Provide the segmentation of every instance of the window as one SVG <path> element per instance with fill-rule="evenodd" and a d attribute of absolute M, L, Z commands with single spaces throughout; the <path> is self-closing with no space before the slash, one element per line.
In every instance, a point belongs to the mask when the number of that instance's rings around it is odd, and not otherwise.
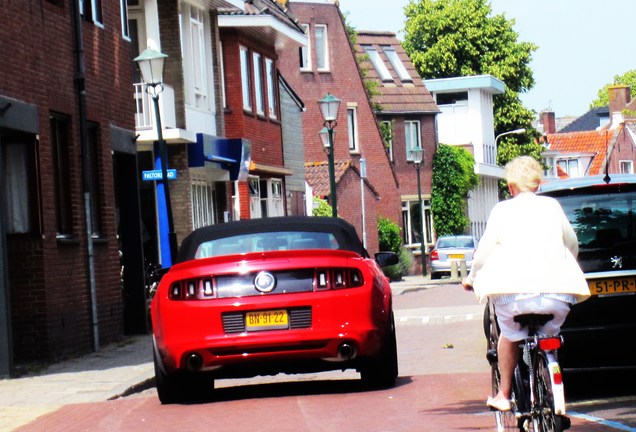
<path fill-rule="evenodd" d="M 272 59 L 266 58 L 265 62 L 266 64 L 267 91 L 268 103 L 268 114 L 270 118 L 277 119 L 277 107 L 275 82 L 275 72 L 274 63 Z"/>
<path fill-rule="evenodd" d="M 393 81 L 393 79 L 384 62 L 381 58 L 377 50 L 370 46 L 365 46 L 364 49 L 368 56 L 380 79 L 384 82 Z"/>
<path fill-rule="evenodd" d="M 307 38 L 307 46 L 301 46 L 299 49 L 299 59 L 300 67 L 301 71 L 307 71 L 311 70 L 311 57 L 310 52 L 311 54 L 310 32 L 310 28 L 308 24 L 300 24 L 300 26 L 308 37 Z"/>
<path fill-rule="evenodd" d="M 269 180 L 271 192 L 271 196 L 268 204 L 270 208 L 268 214 L 273 217 L 274 216 L 284 216 L 283 205 L 283 194 L 282 181 L 279 179 L 271 179 Z"/>
<path fill-rule="evenodd" d="M 256 96 L 256 112 L 261 115 L 265 114 L 264 113 L 264 94 L 263 90 L 262 67 L 262 58 L 259 53 L 253 52 L 253 62 L 254 84 Z"/>
<path fill-rule="evenodd" d="M 253 176 L 249 176 L 248 179 L 249 196 L 250 210 L 250 218 L 253 219 L 262 217 L 260 198 L 261 199 L 260 181 L 259 177 Z"/>
<path fill-rule="evenodd" d="M 36 139 L 34 135 L 0 129 L 0 175 L 1 181 L 0 186 L 4 188 L 3 194 L 5 200 L 0 207 L 4 213 L 7 234 L 35 234 L 40 232 L 39 219 L 39 207 L 37 187 L 36 152 Z"/>
<path fill-rule="evenodd" d="M 193 228 L 195 229 L 215 224 L 214 199 L 214 190 L 212 186 L 204 180 L 193 180 L 191 187 L 192 213 L 192 218 Z"/>
<path fill-rule="evenodd" d="M 224 52 L 222 43 L 219 41 L 218 45 L 219 47 L 220 69 L 221 88 L 222 102 L 223 108 L 227 108 L 227 101 L 225 85 L 225 81 L 224 60 Z"/>
<path fill-rule="evenodd" d="M 103 27 L 102 0 L 76 0 L 80 2 L 79 3 L 80 14 L 84 17 L 85 20 L 91 21 L 97 25 Z"/>
<path fill-rule="evenodd" d="M 622 160 L 619 162 L 620 166 L 620 173 L 634 174 L 633 165 L 633 161 L 631 160 Z"/>
<path fill-rule="evenodd" d="M 122 35 L 125 39 L 129 41 L 131 40 L 130 35 L 128 24 L 127 0 L 120 0 L 120 13 L 121 17 Z"/>
<path fill-rule="evenodd" d="M 420 213 L 420 207 L 417 199 L 412 200 L 406 200 L 402 202 L 403 232 L 403 238 L 404 244 L 412 245 L 417 243 L 421 244 L 421 237 L 420 233 L 423 215 L 424 228 L 423 232 L 425 240 L 425 244 L 432 244 L 432 234 L 433 230 L 432 221 L 432 217 L 430 207 L 430 200 L 422 199 L 424 213 Z"/>
<path fill-rule="evenodd" d="M 421 147 L 420 140 L 420 125 L 419 121 L 405 121 L 405 139 L 406 157 L 407 161 L 412 161 L 410 150 L 417 146 Z"/>
<path fill-rule="evenodd" d="M 380 124 L 380 128 L 383 139 L 385 146 L 387 152 L 392 163 L 394 159 L 393 144 L 393 121 L 382 121 Z"/>
<path fill-rule="evenodd" d="M 250 76 L 249 60 L 249 56 L 247 48 L 241 46 L 240 49 L 241 80 L 242 82 L 242 91 L 243 107 L 245 110 L 252 111 L 251 93 Z"/>
<path fill-rule="evenodd" d="M 65 238 L 72 237 L 73 232 L 72 221 L 72 209 L 70 179 L 70 164 L 69 153 L 70 141 L 69 137 L 70 125 L 70 119 L 66 116 L 58 114 L 50 115 L 51 143 L 53 162 L 53 182 L 55 191 L 56 219 L 56 228 L 58 238 Z"/>
<path fill-rule="evenodd" d="M 250 216 L 253 220 L 255 218 L 281 216 L 284 216 L 283 201 L 283 194 L 282 181 L 279 179 L 262 179 L 256 176 L 249 176 L 248 183 L 250 198 Z"/>
<path fill-rule="evenodd" d="M 405 67 L 394 48 L 389 46 L 385 46 L 387 47 L 383 47 L 384 52 L 390 63 L 397 74 L 401 81 L 407 82 L 411 82 L 412 80 Z"/>
<path fill-rule="evenodd" d="M 349 151 L 355 153 L 359 151 L 358 145 L 357 122 L 357 114 L 356 107 L 348 107 L 347 110 L 348 132 L 348 139 Z"/>
<path fill-rule="evenodd" d="M 569 177 L 580 177 L 581 175 L 579 172 L 579 163 L 578 159 L 561 159 L 557 160 L 557 164 L 561 169 L 567 173 Z"/>
<path fill-rule="evenodd" d="M 329 70 L 328 52 L 327 25 L 316 25 L 315 28 L 316 61 L 316 66 L 318 71 L 325 71 Z"/>
<path fill-rule="evenodd" d="M 100 151 L 99 128 L 97 124 L 89 122 L 87 137 L 88 157 L 90 161 L 90 171 L 89 175 L 91 202 L 91 213 L 92 235 L 95 239 L 103 236 L 101 208 L 100 178 L 101 178 L 99 167 L 101 166 L 100 161 Z"/>
<path fill-rule="evenodd" d="M 200 9 L 194 6 L 184 4 L 180 16 L 182 29 L 184 34 L 181 40 L 184 59 L 184 68 L 185 96 L 186 104 L 204 110 L 209 110 L 208 91 L 208 82 L 207 61 L 206 54 L 207 50 L 206 35 L 206 14 Z"/>

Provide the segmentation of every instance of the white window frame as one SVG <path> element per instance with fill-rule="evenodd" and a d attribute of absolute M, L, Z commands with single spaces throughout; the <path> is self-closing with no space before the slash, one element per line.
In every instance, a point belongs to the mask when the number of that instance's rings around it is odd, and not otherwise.
<path fill-rule="evenodd" d="M 184 71 L 186 86 L 185 93 L 186 103 L 199 109 L 207 111 L 210 110 L 209 93 L 208 66 L 208 41 L 206 28 L 209 28 L 205 11 L 193 5 L 182 3 L 181 29 L 184 34 L 182 40 L 182 48 L 184 55 Z"/>
<path fill-rule="evenodd" d="M 91 6 L 91 21 L 99 27 L 104 28 L 103 17 L 102 4 L 102 0 L 73 0 L 75 1 L 79 1 L 79 7 L 80 15 L 84 16 L 84 6 L 86 2 L 90 2 Z"/>
<path fill-rule="evenodd" d="M 274 61 L 269 58 L 265 58 L 265 65 L 267 88 L 267 99 L 268 113 L 269 117 L 273 119 L 277 119 L 277 101 L 276 97 L 275 76 L 275 72 Z"/>
<path fill-rule="evenodd" d="M 251 112 L 253 109 L 251 95 L 250 71 L 249 58 L 249 51 L 245 46 L 240 46 L 240 61 L 241 75 L 242 93 L 243 109 Z"/>
<path fill-rule="evenodd" d="M 347 119 L 348 141 L 348 147 L 350 153 L 359 153 L 358 127 L 357 120 L 357 107 L 352 104 L 348 104 L 347 109 Z"/>
<path fill-rule="evenodd" d="M 409 74 L 394 48 L 391 46 L 384 46 L 383 50 L 389 62 L 395 71 L 400 80 L 404 82 L 412 82 L 412 78 Z"/>
<path fill-rule="evenodd" d="M 330 71 L 329 57 L 329 53 L 328 32 L 327 25 L 323 24 L 316 24 L 314 28 L 316 40 L 315 44 L 316 46 L 316 69 L 319 71 Z M 318 38 L 319 30 L 321 30 L 323 36 L 320 40 L 320 44 Z"/>
<path fill-rule="evenodd" d="M 300 57 L 301 55 L 300 62 L 300 68 L 301 72 L 304 71 L 312 71 L 311 50 L 311 45 L 310 28 L 309 24 L 300 23 L 300 26 L 306 34 L 307 38 L 307 46 L 301 46 L 299 51 Z"/>
<path fill-rule="evenodd" d="M 363 46 L 364 49 L 370 60 L 381 81 L 386 82 L 392 82 L 393 78 L 385 64 L 376 48 L 372 46 Z"/>
<path fill-rule="evenodd" d="M 620 173 L 633 174 L 634 172 L 633 164 L 634 164 L 632 160 L 621 160 L 619 161 Z"/>
<path fill-rule="evenodd" d="M 583 175 L 580 172 L 581 163 L 578 158 L 560 158 L 556 160 L 556 164 L 564 171 L 569 175 L 567 176 L 575 178 Z"/>
<path fill-rule="evenodd" d="M 253 69 L 254 85 L 256 104 L 256 111 L 258 115 L 264 115 L 265 105 L 263 83 L 263 78 L 262 55 L 257 52 L 252 52 L 252 63 Z"/>
<path fill-rule="evenodd" d="M 195 229 L 215 224 L 214 193 L 215 193 L 213 185 L 212 185 L 203 179 L 193 179 L 191 183 L 191 193 L 192 221 L 193 229 Z"/>
<path fill-rule="evenodd" d="M 267 212 L 269 217 L 284 216 L 283 199 L 283 185 L 281 179 L 272 178 L 267 180 L 268 191 L 269 191 L 267 199 Z"/>
<path fill-rule="evenodd" d="M 417 146 L 421 146 L 421 135 L 420 122 L 413 120 L 405 120 L 404 123 L 405 143 L 406 155 L 406 161 L 412 161 L 412 159 L 410 150 Z"/>
<path fill-rule="evenodd" d="M 128 13 L 127 0 L 120 0 L 120 11 L 121 21 L 122 35 L 123 39 L 130 42 L 131 41 L 129 29 L 128 17 Z"/>
<path fill-rule="evenodd" d="M 413 206 L 417 206 L 418 202 L 417 197 L 412 199 L 406 199 L 402 201 L 403 226 L 403 240 L 405 245 L 414 245 L 421 244 L 414 241 L 413 217 L 419 217 L 419 214 L 414 215 L 412 211 L 411 212 Z M 424 241 L 425 247 L 433 244 L 433 232 L 432 215 L 430 207 L 430 199 L 426 199 L 422 198 L 423 211 L 422 216 L 425 219 L 422 221 L 424 229 Z"/>
<path fill-rule="evenodd" d="M 224 58 L 224 48 L 222 42 L 219 40 L 218 42 L 220 62 L 220 77 L 222 105 L 224 109 L 227 108 L 227 98 L 225 86 L 225 81 Z"/>
<path fill-rule="evenodd" d="M 381 124 L 388 124 L 391 131 L 391 135 L 389 141 L 385 143 L 388 144 L 387 152 L 392 163 L 394 160 L 393 138 L 393 122 L 391 121 L 381 121 Z"/>

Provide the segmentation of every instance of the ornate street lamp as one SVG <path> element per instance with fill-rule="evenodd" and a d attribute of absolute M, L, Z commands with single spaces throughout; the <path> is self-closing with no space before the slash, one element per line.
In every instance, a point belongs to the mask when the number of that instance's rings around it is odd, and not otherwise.
<path fill-rule="evenodd" d="M 148 48 L 133 60 L 138 64 L 145 87 L 146 91 L 153 99 L 157 132 L 157 140 L 155 144 L 159 151 L 159 162 L 162 175 L 161 181 L 165 202 L 165 208 L 168 226 L 168 239 L 169 257 L 162 257 L 162 264 L 163 268 L 172 266 L 176 258 L 177 246 L 176 235 L 174 228 L 169 186 L 168 185 L 168 161 L 167 144 L 163 138 L 160 112 L 159 105 L 159 95 L 163 90 L 163 72 L 164 62 L 167 55 L 153 49 Z"/>
<path fill-rule="evenodd" d="M 417 175 L 418 196 L 418 200 L 420 212 L 420 245 L 422 272 L 423 276 L 427 276 L 426 265 L 425 250 L 424 227 L 424 212 L 421 194 L 421 181 L 420 172 L 423 156 L 423 149 L 418 145 L 409 150 L 411 159 L 416 169 Z"/>
<path fill-rule="evenodd" d="M 334 149 L 334 129 L 337 124 L 337 116 L 341 100 L 328 93 L 323 98 L 318 101 L 321 113 L 324 121 L 323 128 L 319 133 L 324 149 L 328 156 L 330 191 L 332 210 L 332 216 L 337 218 L 337 200 L 336 191 L 335 172 Z"/>

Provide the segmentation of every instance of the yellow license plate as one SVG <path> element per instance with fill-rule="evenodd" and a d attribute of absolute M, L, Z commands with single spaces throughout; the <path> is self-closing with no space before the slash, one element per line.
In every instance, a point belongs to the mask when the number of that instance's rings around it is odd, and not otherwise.
<path fill-rule="evenodd" d="M 627 278 L 615 278 L 607 279 L 589 280 L 588 283 L 591 295 L 608 295 L 621 294 L 636 293 L 636 277 L 631 277 Z"/>
<path fill-rule="evenodd" d="M 287 310 L 268 310 L 268 311 L 246 312 L 245 321 L 246 330 L 252 331 L 279 329 L 287 329 L 289 326 L 289 320 Z"/>
<path fill-rule="evenodd" d="M 464 259 L 465 255 L 463 254 L 449 254 L 449 259 Z"/>

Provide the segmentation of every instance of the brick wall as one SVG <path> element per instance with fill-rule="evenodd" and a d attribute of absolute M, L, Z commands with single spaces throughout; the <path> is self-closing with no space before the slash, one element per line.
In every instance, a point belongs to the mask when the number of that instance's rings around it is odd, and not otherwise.
<path fill-rule="evenodd" d="M 323 126 L 323 120 L 317 103 L 328 91 L 341 100 L 335 139 L 335 160 L 352 159 L 357 166 L 361 157 L 366 157 L 368 181 L 381 195 L 373 214 L 369 208 L 367 220 L 373 221 L 373 232 L 377 231 L 376 223 L 378 217 L 387 217 L 401 225 L 401 204 L 397 179 L 385 151 L 374 113 L 369 103 L 343 23 L 343 18 L 334 4 L 308 4 L 291 2 L 289 7 L 293 15 L 302 23 L 310 24 L 311 47 L 315 47 L 314 25 L 326 23 L 329 47 L 329 60 L 330 70 L 326 72 L 317 72 L 315 55 L 312 59 L 313 70 L 309 72 L 301 72 L 299 68 L 298 50 L 289 50 L 279 53 L 280 57 L 279 63 L 282 74 L 306 105 L 306 111 L 303 115 L 303 136 L 306 162 L 325 161 L 326 157 L 318 133 Z M 356 103 L 360 154 L 351 154 L 348 149 L 347 103 Z M 350 193 L 352 197 L 349 205 L 354 206 L 360 202 L 360 184 L 351 186 L 351 191 L 342 194 Z M 361 232 L 360 220 L 348 220 L 353 224 Z M 339 208 L 346 202 L 338 196 Z M 347 210 L 338 213 L 348 214 Z"/>
<path fill-rule="evenodd" d="M 86 246 L 80 158 L 79 119 L 74 79 L 75 73 L 72 9 L 71 2 L 60 2 L 59 6 L 46 1 L 26 4 L 11 2 L 3 5 L 3 15 L 12 16 L 0 28 L 0 95 L 38 106 L 38 180 L 42 231 L 32 236 L 8 236 L 7 241 L 14 351 L 15 362 L 57 358 L 71 353 L 90 351 L 92 344 L 91 307 L 87 271 Z M 103 237 L 94 241 L 94 258 L 100 342 L 104 344 L 115 340 L 123 334 L 122 305 L 116 232 L 112 158 L 109 131 L 111 124 L 133 131 L 132 60 L 130 45 L 121 35 L 120 1 L 114 0 L 102 1 L 104 28 L 87 21 L 82 22 L 86 87 L 86 114 L 88 121 L 98 125 L 98 156 L 100 217 L 102 222 Z M 50 145 L 49 114 L 52 110 L 70 116 L 72 126 L 69 151 L 74 240 L 63 242 L 56 240 L 56 204 L 52 178 L 52 157 Z"/>

